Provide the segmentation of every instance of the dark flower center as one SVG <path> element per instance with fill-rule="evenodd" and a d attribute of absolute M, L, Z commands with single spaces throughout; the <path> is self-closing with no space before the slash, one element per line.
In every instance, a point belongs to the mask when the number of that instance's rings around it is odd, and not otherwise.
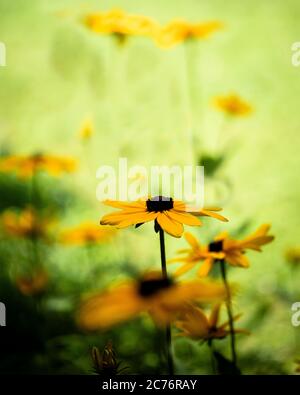
<path fill-rule="evenodd" d="M 221 252 L 223 249 L 223 240 L 218 240 L 220 241 L 211 242 L 209 245 L 209 251 L 212 252 Z"/>
<path fill-rule="evenodd" d="M 146 202 L 147 210 L 149 212 L 161 212 L 172 209 L 174 204 L 173 199 L 171 198 L 166 197 L 162 196 L 157 196 L 150 199 L 149 198 Z"/>
<path fill-rule="evenodd" d="M 173 283 L 169 278 L 161 278 L 157 279 L 154 279 L 142 280 L 139 285 L 138 290 L 139 295 L 146 298 L 152 296 L 162 290 L 170 287 L 174 284 Z"/>

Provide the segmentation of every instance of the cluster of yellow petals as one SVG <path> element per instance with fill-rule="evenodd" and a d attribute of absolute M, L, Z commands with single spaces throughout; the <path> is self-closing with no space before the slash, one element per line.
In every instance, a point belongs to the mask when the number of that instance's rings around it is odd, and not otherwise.
<path fill-rule="evenodd" d="M 52 225 L 53 221 L 52 219 L 39 216 L 34 208 L 28 207 L 18 214 L 14 211 L 10 210 L 5 211 L 2 215 L 1 219 L 1 223 L 4 230 L 7 234 L 15 237 L 28 238 L 39 238 L 46 239 L 48 238 L 49 228 Z"/>
<path fill-rule="evenodd" d="M 150 18 L 140 15 L 128 14 L 119 9 L 114 9 L 105 13 L 92 13 L 86 16 L 85 21 L 86 26 L 95 33 L 102 34 L 114 34 L 125 37 L 130 35 L 137 36 L 147 36 L 152 38 L 159 47 L 168 49 L 189 39 L 203 39 L 208 37 L 209 35 L 223 27 L 222 22 L 214 21 L 199 23 L 190 23 L 184 20 L 174 20 L 163 26 L 156 22 Z"/>
<path fill-rule="evenodd" d="M 60 239 L 61 243 L 68 245 L 79 245 L 96 244 L 108 241 L 114 234 L 116 232 L 112 229 L 107 229 L 106 227 L 102 227 L 97 224 L 90 222 L 85 222 L 81 224 L 72 228 L 66 230 L 61 233 Z"/>
<path fill-rule="evenodd" d="M 236 94 L 228 94 L 230 95 L 216 97 L 214 100 L 214 105 L 218 110 L 222 111 L 228 115 L 233 116 L 246 116 L 250 114 L 253 110 L 252 106 L 248 103 L 242 99 Z"/>
<path fill-rule="evenodd" d="M 59 176 L 63 173 L 67 172 L 72 172 L 76 170 L 76 162 L 73 158 L 61 156 L 38 154 L 27 156 L 20 156 L 16 155 L 5 157 L 0 160 L 0 171 L 5 172 L 15 172 L 19 177 L 24 178 L 32 177 L 36 173 L 39 171 L 43 171 L 46 172 L 52 176 Z"/>
<path fill-rule="evenodd" d="M 148 36 L 152 34 L 157 27 L 156 23 L 151 19 L 141 15 L 128 14 L 123 11 L 119 9 L 114 9 L 104 13 L 92 13 L 86 16 L 85 21 L 86 26 L 91 30 L 96 33 L 105 34 L 113 34 L 126 36 L 133 35 Z"/>
<path fill-rule="evenodd" d="M 218 283 L 198 280 L 177 283 L 161 277 L 160 273 L 152 272 L 147 274 L 141 279 L 124 282 L 103 293 L 88 298 L 83 304 L 79 312 L 78 319 L 79 324 L 82 328 L 91 330 L 100 329 L 106 329 L 112 326 L 133 318 L 141 313 L 145 312 L 149 313 L 155 322 L 159 325 L 163 326 L 177 317 L 180 312 L 184 311 L 188 304 L 194 301 L 203 302 L 208 302 L 224 300 L 226 297 L 226 291 L 223 285 Z M 147 292 L 143 291 L 143 286 Z"/>
<path fill-rule="evenodd" d="M 204 340 L 221 339 L 225 337 L 230 334 L 229 325 L 229 320 L 220 325 L 218 324 L 221 306 L 221 303 L 216 303 L 213 307 L 209 316 L 206 315 L 203 310 L 198 307 L 191 305 L 184 311 L 180 318 L 175 322 L 175 326 L 181 331 L 177 336 L 188 337 L 197 340 Z M 234 332 L 237 333 L 249 333 L 242 329 L 235 329 Z M 239 319 L 241 315 L 236 315 L 233 319 L 235 320 Z"/>

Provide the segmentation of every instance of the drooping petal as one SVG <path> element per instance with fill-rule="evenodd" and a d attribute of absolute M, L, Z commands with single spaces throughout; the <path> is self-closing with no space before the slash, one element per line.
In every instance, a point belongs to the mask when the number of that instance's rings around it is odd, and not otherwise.
<path fill-rule="evenodd" d="M 195 263 L 188 262 L 186 263 L 176 270 L 174 274 L 175 277 L 182 275 L 191 270 L 195 265 Z"/>
<path fill-rule="evenodd" d="M 168 214 L 170 217 L 178 222 L 188 225 L 193 226 L 201 226 L 202 224 L 202 222 L 196 217 L 188 213 L 185 213 L 177 212 L 174 210 L 170 210 L 169 209 Z"/>
<path fill-rule="evenodd" d="M 214 305 L 209 318 L 209 323 L 211 327 L 217 327 L 219 316 L 221 305 L 222 304 L 218 303 Z"/>
<path fill-rule="evenodd" d="M 164 213 L 158 213 L 157 220 L 158 223 L 161 227 L 164 230 L 169 234 L 173 236 L 178 238 L 182 236 L 183 230 L 183 225 L 180 223 L 170 218 L 167 211 L 162 212 Z"/>
<path fill-rule="evenodd" d="M 209 273 L 211 270 L 213 266 L 213 259 L 209 257 L 210 258 L 205 259 L 205 260 L 201 266 L 200 267 L 197 274 L 198 274 L 199 277 L 206 277 Z"/>
<path fill-rule="evenodd" d="M 190 245 L 193 249 L 197 249 L 201 246 L 200 245 L 198 241 L 191 233 L 187 232 L 185 232 L 184 236 L 186 240 Z"/>

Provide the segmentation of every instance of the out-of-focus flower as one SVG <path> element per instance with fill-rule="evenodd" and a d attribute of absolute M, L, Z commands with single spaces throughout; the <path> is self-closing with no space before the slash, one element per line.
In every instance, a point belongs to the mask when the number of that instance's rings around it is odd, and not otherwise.
<path fill-rule="evenodd" d="M 79 138 L 85 141 L 89 140 L 94 133 L 94 126 L 92 121 L 90 118 L 86 118 L 88 119 L 85 119 L 80 128 L 79 133 Z"/>
<path fill-rule="evenodd" d="M 120 373 L 128 368 L 125 367 L 120 369 L 121 362 L 118 362 L 117 359 L 116 354 L 113 348 L 113 344 L 110 340 L 106 345 L 101 355 L 97 347 L 93 347 L 91 351 L 94 368 L 95 373 L 102 375 L 108 375 L 108 376 L 121 374 Z"/>
<path fill-rule="evenodd" d="M 49 279 L 48 275 L 44 269 L 39 269 L 41 270 L 36 270 L 32 275 L 22 276 L 18 276 L 16 279 L 16 285 L 19 290 L 23 295 L 30 296 L 38 295 L 42 293 L 46 290 L 49 280 Z"/>
<path fill-rule="evenodd" d="M 298 247 L 294 248 L 291 248 L 286 251 L 285 255 L 286 259 L 289 263 L 293 265 L 297 265 L 300 264 L 300 248 Z"/>
<path fill-rule="evenodd" d="M 158 196 L 144 200 L 141 199 L 135 202 L 124 202 L 108 200 L 104 201 L 106 205 L 120 209 L 121 211 L 114 213 L 105 215 L 101 220 L 101 225 L 110 225 L 115 226 L 118 228 L 124 228 L 132 225 L 139 226 L 146 222 L 155 221 L 155 227 L 156 231 L 159 226 L 166 232 L 175 237 L 181 237 L 183 232 L 183 224 L 194 226 L 201 226 L 202 222 L 195 216 L 206 216 L 215 218 L 227 222 L 227 219 L 216 212 L 222 210 L 218 208 L 206 208 L 193 211 L 189 211 L 186 205 L 180 201 L 175 201 L 171 198 L 167 198 L 162 196 Z"/>
<path fill-rule="evenodd" d="M 72 245 L 81 245 L 96 244 L 104 242 L 110 239 L 113 235 L 115 233 L 113 229 L 108 229 L 99 225 L 95 224 L 91 222 L 85 222 L 77 226 L 63 231 L 61 235 L 60 240 L 63 244 Z"/>
<path fill-rule="evenodd" d="M 211 313 L 208 318 L 205 314 L 200 308 L 190 305 L 182 314 L 179 320 L 175 322 L 175 326 L 182 331 L 177 336 L 189 337 L 196 340 L 204 340 L 221 339 L 225 337 L 230 334 L 229 321 L 226 322 L 220 325 L 218 324 L 221 305 L 222 304 L 218 303 L 213 306 Z M 235 329 L 234 332 L 237 333 L 250 333 L 245 330 L 241 329 Z M 241 315 L 237 315 L 232 319 L 236 320 L 239 319 Z"/>
<path fill-rule="evenodd" d="M 248 249 L 257 251 L 261 251 L 261 246 L 270 243 L 275 237 L 267 234 L 271 225 L 263 224 L 253 234 L 240 241 L 230 238 L 227 232 L 223 232 L 218 236 L 207 246 L 201 246 L 197 239 L 192 235 L 188 233 L 185 237 L 191 248 L 178 251 L 179 253 L 183 253 L 185 256 L 172 259 L 171 262 L 184 262 L 184 266 L 180 269 L 183 273 L 193 268 L 200 261 L 205 261 L 197 273 L 201 276 L 207 276 L 212 268 L 214 262 L 217 261 L 223 260 L 231 265 L 245 268 L 249 267 L 249 261 L 244 252 Z"/>
<path fill-rule="evenodd" d="M 44 171 L 48 173 L 52 176 L 59 176 L 65 172 L 71 172 L 75 171 L 76 167 L 76 161 L 69 157 L 39 154 L 28 156 L 12 156 L 6 157 L 0 160 L 0 171 L 5 172 L 16 172 L 17 175 L 23 178 L 27 178 L 33 176 L 36 172 L 40 171 Z"/>
<path fill-rule="evenodd" d="M 158 46 L 165 49 L 170 48 L 187 40 L 192 39 L 202 39 L 206 38 L 215 31 L 220 30 L 223 26 L 221 22 L 215 21 L 208 22 L 198 23 L 193 24 L 183 20 L 174 20 L 169 23 L 161 28 L 156 30 L 154 38 Z"/>
<path fill-rule="evenodd" d="M 16 212 L 9 210 L 5 211 L 2 216 L 1 221 L 4 231 L 9 235 L 16 237 L 35 239 L 39 238 L 44 239 L 48 239 L 49 229 L 54 222 L 52 218 L 39 217 L 35 209 L 31 207 L 28 207 L 18 214 Z"/>
<path fill-rule="evenodd" d="M 193 301 L 208 302 L 226 299 L 226 291 L 222 284 L 198 280 L 180 283 L 176 283 L 172 279 L 163 277 L 160 273 L 154 273 L 149 273 L 138 280 L 134 281 L 129 281 L 98 295 L 90 297 L 82 306 L 79 312 L 78 319 L 79 325 L 83 328 L 91 330 L 100 329 L 105 329 L 122 322 L 133 318 L 142 312 L 148 312 L 157 324 L 163 326 L 176 318 L 177 314 L 186 308 L 186 304 Z"/>
<path fill-rule="evenodd" d="M 250 114 L 253 110 L 251 105 L 245 101 L 241 99 L 238 95 L 234 94 L 230 94 L 226 96 L 221 96 L 214 99 L 214 106 L 219 110 L 224 112 L 228 115 L 233 116 L 245 116 Z"/>
<path fill-rule="evenodd" d="M 300 358 L 299 358 L 295 360 L 295 362 L 297 366 L 296 365 L 295 371 L 296 373 L 300 373 Z"/>
<path fill-rule="evenodd" d="M 123 11 L 119 9 L 114 9 L 105 13 L 93 13 L 86 16 L 85 21 L 86 26 L 91 30 L 96 33 L 101 34 L 114 34 L 122 40 L 126 39 L 129 35 L 140 36 L 150 36 L 157 27 L 157 24 L 151 19 L 147 17 L 140 15 L 128 14 Z"/>

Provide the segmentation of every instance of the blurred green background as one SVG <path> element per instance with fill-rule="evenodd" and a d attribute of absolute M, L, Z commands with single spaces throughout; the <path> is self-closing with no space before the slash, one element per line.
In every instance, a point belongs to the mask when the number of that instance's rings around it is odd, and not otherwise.
<path fill-rule="evenodd" d="M 188 95 L 192 98 L 192 126 L 197 145 L 197 155 L 220 156 L 225 160 L 212 177 L 206 176 L 206 204 L 221 204 L 230 222 L 225 224 L 206 221 L 203 228 L 192 232 L 207 242 L 219 231 L 226 229 L 242 237 L 262 223 L 271 223 L 276 240 L 261 253 L 250 255 L 251 267 L 247 270 L 240 269 L 230 270 L 230 278 L 240 285 L 240 292 L 234 303 L 235 311 L 244 313 L 239 326 L 249 329 L 252 335 L 238 338 L 238 350 L 241 368 L 244 374 L 293 374 L 295 357 L 300 356 L 300 329 L 291 326 L 291 304 L 299 300 L 300 272 L 290 268 L 283 257 L 287 248 L 299 245 L 299 127 L 300 68 L 291 65 L 291 45 L 300 38 L 299 18 L 300 4 L 297 0 L 282 1 L 260 0 L 243 1 L 159 0 L 90 1 L 0 0 L 0 39 L 7 47 L 7 67 L 0 67 L 0 133 L 1 155 L 41 152 L 73 156 L 79 160 L 79 171 L 57 180 L 42 175 L 40 182 L 43 205 L 55 207 L 58 230 L 89 220 L 96 223 L 107 210 L 96 199 L 96 169 L 103 164 L 117 166 L 119 157 L 127 157 L 131 165 L 182 165 L 193 162 L 187 129 Z M 83 333 L 75 325 L 73 317 L 80 296 L 88 291 L 102 288 L 132 272 L 159 266 L 158 242 L 149 224 L 137 230 L 129 229 L 121 231 L 110 244 L 94 247 L 89 257 L 85 247 L 65 247 L 58 244 L 40 245 L 43 264 L 49 274 L 49 286 L 42 296 L 23 296 L 15 286 L 14 277 L 26 259 L 25 248 L 19 240 L 9 240 L 2 234 L 0 264 L 0 300 L 7 306 L 7 327 L 0 329 L 1 356 L 0 372 L 39 373 L 91 373 L 90 348 L 95 345 L 101 349 L 111 338 L 119 356 L 133 373 L 162 371 L 164 364 L 159 354 L 161 337 L 149 319 L 141 318 L 105 333 Z M 120 48 L 111 37 L 94 34 L 83 26 L 80 18 L 90 11 L 106 11 L 115 7 L 151 17 L 163 24 L 177 17 L 193 21 L 221 20 L 224 24 L 224 29 L 186 49 L 182 44 L 170 50 L 159 49 L 149 38 L 133 38 Z M 203 374 L 210 372 L 206 346 L 181 338 L 174 344 L 177 372 Z M 235 91 L 255 108 L 252 115 L 227 121 L 211 104 L 213 97 Z M 28 202 L 28 185 L 14 176 L 0 175 L 0 209 L 26 206 Z M 88 116 L 93 120 L 94 132 L 89 142 L 82 142 L 78 137 L 80 126 Z M 167 256 L 172 257 L 177 249 L 185 246 L 185 241 L 167 237 Z M 187 90 L 186 55 L 190 60 L 189 76 L 193 81 Z M 228 353 L 228 340 L 220 342 L 220 349 Z"/>

